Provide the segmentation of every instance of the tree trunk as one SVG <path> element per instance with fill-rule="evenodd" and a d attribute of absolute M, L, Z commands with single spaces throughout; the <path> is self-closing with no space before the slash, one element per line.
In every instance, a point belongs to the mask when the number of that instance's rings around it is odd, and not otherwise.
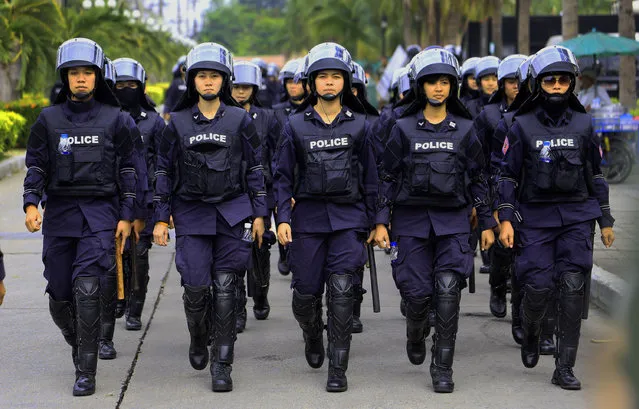
<path fill-rule="evenodd" d="M 623 106 L 629 109 L 634 109 L 636 105 L 636 63 L 635 56 L 622 56 L 620 59 L 620 65 L 619 80 L 620 78 L 619 91 L 620 101 Z M 632 0 L 620 0 L 618 31 L 620 36 L 630 38 L 634 40 L 635 36 L 635 22 L 633 12 L 633 4 Z"/>
<path fill-rule="evenodd" d="M 578 34 L 578 0 L 562 0 L 563 13 L 562 14 L 562 36 L 564 41 L 576 37 Z"/>
<path fill-rule="evenodd" d="M 405 47 L 411 44 L 414 44 L 413 35 L 413 24 L 412 7 L 411 0 L 402 0 L 403 16 L 403 38 Z"/>
<path fill-rule="evenodd" d="M 529 55 L 530 53 L 530 16 L 531 0 L 517 0 L 518 4 L 518 53 Z"/>
<path fill-rule="evenodd" d="M 503 50 L 502 27 L 502 16 L 503 0 L 493 0 L 493 11 L 491 19 L 492 21 L 492 41 L 495 47 L 495 51 L 494 55 L 500 58 L 504 57 L 503 56 Z"/>
<path fill-rule="evenodd" d="M 17 62 L 10 65 L 0 64 L 0 102 L 7 102 L 20 99 L 21 93 L 16 87 L 20 78 L 21 64 L 19 59 Z"/>
<path fill-rule="evenodd" d="M 426 45 L 437 44 L 436 38 L 437 36 L 435 32 L 436 28 L 437 16 L 436 14 L 435 3 L 436 0 L 428 0 L 427 25 L 426 33 L 427 37 L 424 43 Z"/>
<path fill-rule="evenodd" d="M 435 36 L 435 40 L 434 45 L 441 45 L 442 43 L 441 39 L 442 34 L 441 30 L 442 10 L 440 0 L 434 0 L 435 20 L 435 24 L 434 28 Z"/>

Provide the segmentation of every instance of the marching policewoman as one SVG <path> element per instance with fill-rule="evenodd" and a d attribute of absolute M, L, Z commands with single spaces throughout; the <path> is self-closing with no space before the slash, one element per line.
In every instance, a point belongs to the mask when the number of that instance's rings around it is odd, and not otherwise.
<path fill-rule="evenodd" d="M 24 206 L 27 229 L 32 232 L 39 231 L 43 220 L 37 208 L 46 192 L 47 197 L 46 214 L 43 225 L 43 260 L 51 316 L 72 348 L 76 374 L 73 392 L 77 397 L 94 394 L 98 354 L 98 335 L 100 328 L 100 283 L 115 279 L 115 251 L 123 252 L 123 247 L 115 249 L 115 237 L 123 238 L 123 245 L 131 231 L 137 189 L 136 174 L 146 177 L 146 170 L 135 150 L 138 139 L 136 126 L 129 114 L 121 111 L 118 103 L 103 77 L 104 56 L 100 45 L 88 39 L 74 38 L 63 43 L 58 49 L 57 66 L 63 85 L 54 105 L 43 110 L 31 129 L 26 156 L 27 173 L 24 183 Z"/>
<path fill-rule="evenodd" d="M 494 240 L 492 228 L 496 223 L 491 217 L 484 174 L 484 160 L 481 146 L 475 135 L 470 116 L 457 97 L 460 74 L 456 56 L 440 47 L 421 51 L 415 59 L 411 69 L 415 83 L 414 99 L 394 125 L 382 156 L 375 241 L 381 247 L 391 247 L 391 262 L 394 268 L 395 281 L 406 304 L 407 354 L 411 363 L 421 365 L 426 357 L 425 339 L 429 331 L 427 320 L 431 301 L 435 303 L 435 330 L 430 371 L 435 392 L 453 393 L 452 367 L 458 323 L 461 292 L 473 261 L 473 254 L 469 244 L 470 216 L 472 207 L 476 208 L 482 233 L 482 249 L 488 249 Z M 388 238 L 387 226 L 392 225 L 392 239 Z"/>
<path fill-rule="evenodd" d="M 306 360 L 313 369 L 321 367 L 324 360 L 322 307 L 321 300 L 326 284 L 328 305 L 328 349 L 329 367 L 326 388 L 328 392 L 341 392 L 347 390 L 346 371 L 348 367 L 353 319 L 354 285 L 361 285 L 360 272 L 366 261 L 365 243 L 371 229 L 377 189 L 377 173 L 365 110 L 351 92 L 353 67 L 350 53 L 337 43 L 321 43 L 309 51 L 306 73 L 312 94 L 290 118 L 282 133 L 274 179 L 277 202 L 278 237 L 281 244 L 290 246 L 290 263 L 293 276 L 293 312 L 304 334 Z M 295 207 L 291 208 L 291 197 L 296 200 Z"/>
<path fill-rule="evenodd" d="M 189 51 L 186 62 L 187 91 L 172 112 L 171 119 L 162 136 L 156 166 L 154 242 L 162 246 L 167 246 L 169 216 L 173 216 L 177 238 L 176 249 L 176 264 L 184 289 L 183 300 L 191 342 L 188 357 L 193 368 L 200 370 L 208 365 L 207 341 L 212 330 L 211 363 L 212 387 L 214 392 L 231 391 L 233 387 L 231 374 L 236 336 L 236 286 L 238 274 L 246 270 L 253 239 L 261 245 L 264 228 L 263 217 L 268 215 L 263 169 L 260 159 L 260 140 L 248 113 L 237 105 L 231 97 L 232 57 L 229 51 L 217 43 L 201 43 Z M 210 290 L 213 285 L 213 300 Z"/>
<path fill-rule="evenodd" d="M 613 218 L 610 211 L 608 186 L 600 170 L 601 153 L 599 142 L 593 131 L 591 119 L 573 93 L 579 69 L 574 55 L 566 47 L 552 46 L 540 50 L 530 63 L 530 80 L 533 88 L 532 95 L 518 110 L 503 145 L 504 157 L 499 184 L 499 200 L 500 240 L 505 247 L 516 248 L 515 272 L 523 294 L 521 313 L 523 332 L 521 358 L 524 365 L 529 368 L 535 367 L 539 359 L 541 324 L 554 289 L 559 288 L 556 337 L 555 370 L 551 382 L 565 389 L 581 389 L 581 384 L 573 372 L 578 348 L 587 276 L 592 266 L 594 220 L 599 223 L 603 244 L 609 248 L 614 241 Z"/>

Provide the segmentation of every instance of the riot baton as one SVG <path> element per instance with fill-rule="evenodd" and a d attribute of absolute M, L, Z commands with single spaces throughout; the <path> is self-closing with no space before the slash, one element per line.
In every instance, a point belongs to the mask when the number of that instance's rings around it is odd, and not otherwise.
<path fill-rule="evenodd" d="M 583 305 L 582 315 L 582 319 L 587 319 L 589 315 L 590 292 L 591 288 L 592 266 L 586 274 L 585 279 Z M 594 221 L 592 224 L 591 237 L 594 248 L 594 241 L 596 229 Z M 593 256 L 591 252 L 591 261 Z"/>
<path fill-rule="evenodd" d="M 123 266 L 122 255 L 120 249 L 122 242 L 122 237 L 118 235 L 115 239 L 115 245 L 116 249 L 115 250 L 116 263 L 117 285 L 117 300 L 124 300 L 124 279 Z"/>
<path fill-rule="evenodd" d="M 366 245 L 368 257 L 368 264 L 370 273 L 371 285 L 372 300 L 373 304 L 373 311 L 378 314 L 381 311 L 380 304 L 378 282 L 376 264 L 373 246 L 374 245 L 370 244 Z"/>
<path fill-rule="evenodd" d="M 473 266 L 469 279 L 468 287 L 469 289 L 469 293 L 474 293 L 476 292 L 475 279 L 475 271 L 474 264 Z M 473 262 L 474 263 L 474 259 Z"/>

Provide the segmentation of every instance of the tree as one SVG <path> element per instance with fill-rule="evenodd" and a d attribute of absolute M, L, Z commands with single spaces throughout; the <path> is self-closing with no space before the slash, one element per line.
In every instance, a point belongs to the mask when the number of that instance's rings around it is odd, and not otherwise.
<path fill-rule="evenodd" d="M 563 9 L 562 18 L 562 34 L 564 41 L 575 37 L 578 35 L 578 0 L 562 0 Z"/>
<path fill-rule="evenodd" d="M 491 17 L 492 29 L 492 36 L 493 42 L 495 46 L 495 50 L 494 54 L 502 59 L 503 55 L 503 50 L 502 27 L 502 16 L 503 0 L 492 0 L 493 13 Z"/>
<path fill-rule="evenodd" d="M 620 79 L 620 101 L 625 108 L 634 109 L 636 105 L 636 61 L 635 56 L 622 56 L 620 62 L 620 71 L 619 75 Z M 619 35 L 625 37 L 635 39 L 635 22 L 633 12 L 633 4 L 632 0 L 621 0 L 619 10 L 619 25 L 618 29 Z"/>
<path fill-rule="evenodd" d="M 518 9 L 517 12 L 518 27 L 517 31 L 518 35 L 517 48 L 519 53 L 528 55 L 530 52 L 530 14 L 531 0 L 517 0 Z"/>

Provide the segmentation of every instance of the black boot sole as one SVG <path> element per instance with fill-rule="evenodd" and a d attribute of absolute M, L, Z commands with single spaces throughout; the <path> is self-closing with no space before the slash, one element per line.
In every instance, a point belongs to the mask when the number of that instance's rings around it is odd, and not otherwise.
<path fill-rule="evenodd" d="M 95 394 L 95 389 L 92 390 L 80 391 L 73 390 L 73 396 L 90 396 L 94 394 Z"/>
<path fill-rule="evenodd" d="M 552 380 L 552 384 L 556 385 L 565 390 L 581 390 L 581 385 L 563 385 L 553 376 Z"/>
<path fill-rule="evenodd" d="M 217 384 L 213 383 L 212 386 L 212 391 L 215 392 L 229 392 L 233 390 L 233 385 L 232 383 L 228 384 L 229 383 L 221 384 Z"/>
<path fill-rule="evenodd" d="M 439 393 L 452 393 L 454 390 L 454 384 L 450 384 L 438 385 L 433 384 L 433 388 L 434 392 Z"/>
<path fill-rule="evenodd" d="M 490 308 L 490 310 L 491 314 L 497 318 L 502 318 L 506 317 L 507 313 L 507 309 L 506 311 L 505 307 L 503 311 L 498 311 L 492 308 Z"/>
<path fill-rule="evenodd" d="M 347 391 L 348 387 L 348 385 L 347 384 L 338 386 L 336 385 L 328 385 L 327 383 L 326 390 L 328 392 L 343 392 Z"/>

